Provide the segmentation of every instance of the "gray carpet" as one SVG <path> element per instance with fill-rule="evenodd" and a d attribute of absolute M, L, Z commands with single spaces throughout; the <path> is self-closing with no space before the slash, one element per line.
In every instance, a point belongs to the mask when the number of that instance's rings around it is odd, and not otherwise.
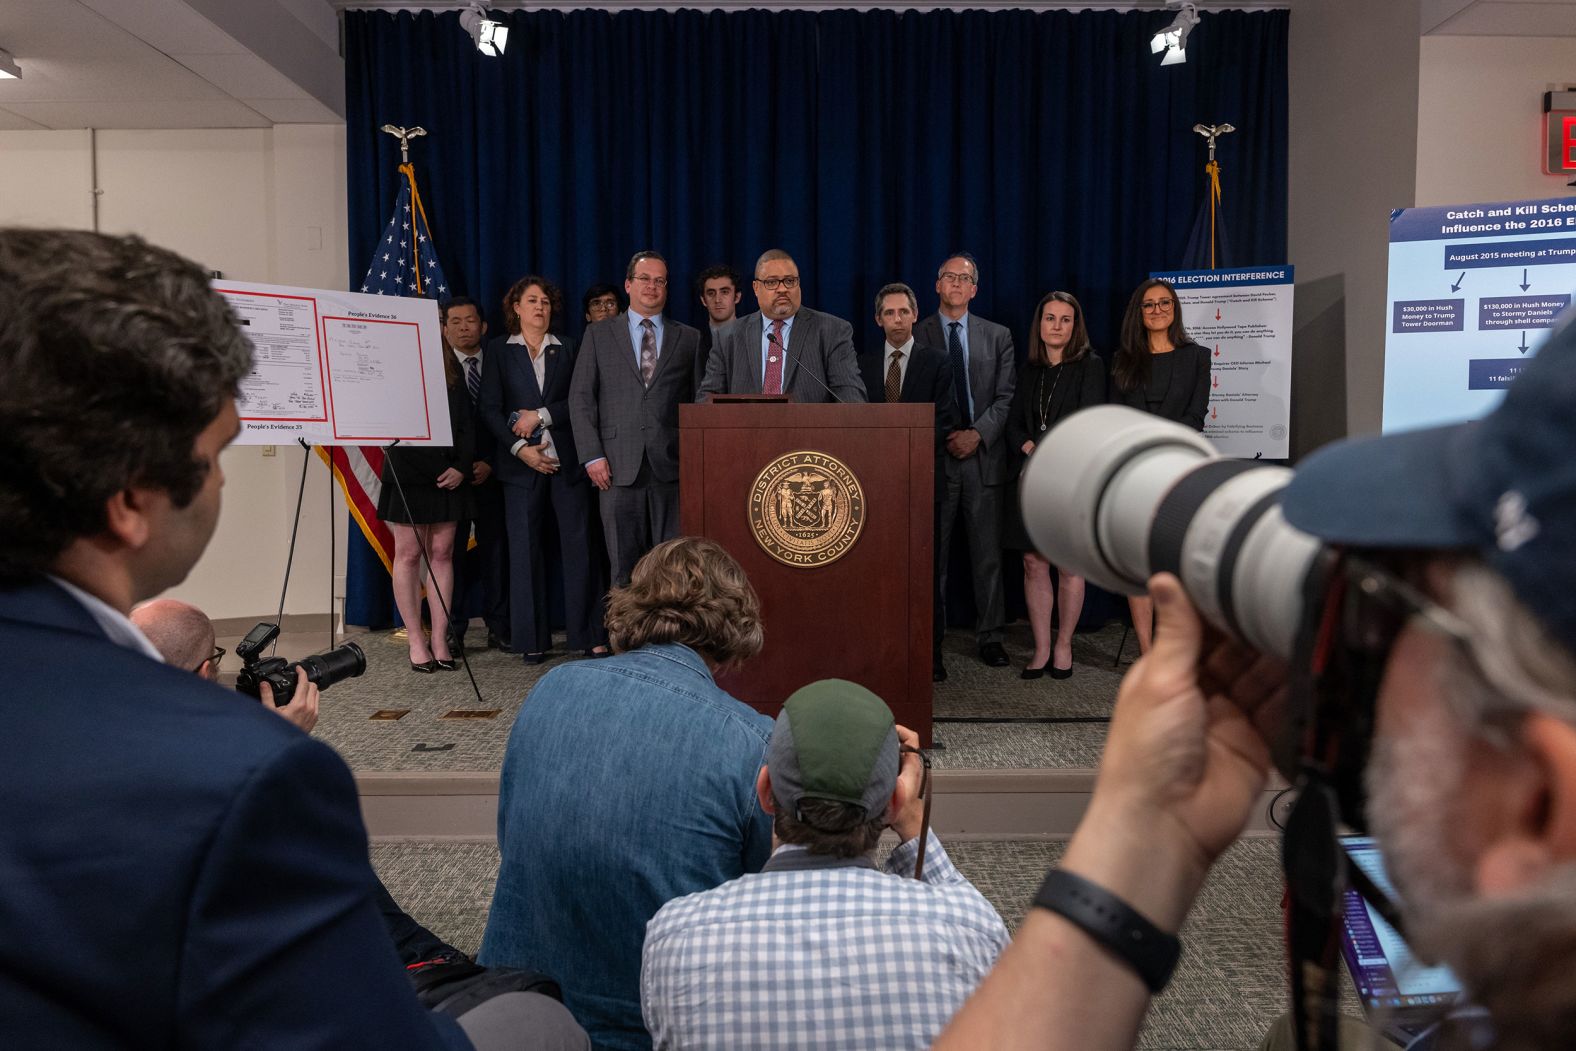
<path fill-rule="evenodd" d="M 1140 1045 L 1144 1049 L 1252 1049 L 1286 1004 L 1281 927 L 1278 839 L 1262 838 L 1239 841 L 1215 866 L 1183 933 L 1184 953 L 1172 984 L 1152 1005 Z M 468 952 L 478 948 L 499 861 L 492 844 L 401 843 L 372 846 L 373 863 L 396 899 L 433 931 Z M 947 847 L 953 860 L 1015 929 L 1046 868 L 1062 855 L 1062 843 L 1014 842 L 955 843 Z"/>
<path fill-rule="evenodd" d="M 383 632 L 354 636 L 367 653 L 368 667 L 364 676 L 337 684 L 324 694 L 316 735 L 337 749 L 355 771 L 487 771 L 499 769 L 511 724 L 525 695 L 546 670 L 580 656 L 556 656 L 545 665 L 526 667 L 519 658 L 496 651 L 474 650 L 467 655 L 482 697 L 479 703 L 466 671 L 421 675 L 410 672 L 404 640 Z M 1022 680 L 1019 676 L 1033 649 L 1026 625 L 1010 627 L 1005 645 L 1014 665 L 1001 669 L 984 667 L 975 656 L 972 632 L 950 632 L 944 647 L 950 679 L 935 686 L 933 713 L 940 719 L 1104 718 L 1109 715 L 1121 673 L 1111 667 L 1122 632 L 1118 626 L 1074 639 L 1075 674 L 1069 680 Z M 935 735 L 946 747 L 936 753 L 935 764 L 942 769 L 1022 768 L 1027 767 L 1082 768 L 1095 766 L 1106 735 L 1104 723 L 952 723 L 936 722 Z M 498 710 L 493 718 L 455 720 L 441 717 L 453 710 Z M 399 720 L 372 720 L 378 710 L 407 710 Z M 1123 656 L 1129 662 L 1137 651 L 1130 639 Z M 307 645 L 320 649 L 324 640 L 313 638 Z"/>

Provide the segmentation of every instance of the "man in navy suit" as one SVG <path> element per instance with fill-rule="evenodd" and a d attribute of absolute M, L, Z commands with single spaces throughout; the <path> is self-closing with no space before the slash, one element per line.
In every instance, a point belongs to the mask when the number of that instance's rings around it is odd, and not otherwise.
<path fill-rule="evenodd" d="M 938 348 L 918 342 L 913 334 L 917 317 L 917 299 L 912 289 L 902 282 L 885 285 L 875 297 L 875 321 L 886 336 L 881 347 L 860 357 L 860 366 L 869 402 L 934 403 L 937 429 L 934 521 L 939 527 L 939 510 L 946 483 L 945 466 L 947 437 L 956 427 L 955 398 L 947 356 Z M 939 681 L 946 676 L 940 652 L 945 625 L 940 586 L 939 547 L 934 546 L 937 560 L 933 566 L 933 678 Z"/>
<path fill-rule="evenodd" d="M 471 475 L 476 507 L 474 520 L 459 522 L 456 533 L 455 580 L 449 630 L 452 645 L 463 645 L 469 622 L 467 599 L 479 592 L 481 614 L 486 628 L 486 646 L 512 652 L 508 600 L 507 550 L 503 495 L 493 467 L 496 456 L 496 438 L 480 421 L 479 406 L 481 379 L 488 366 L 482 343 L 488 328 L 475 301 L 457 295 L 440 306 L 440 318 L 444 339 L 459 364 L 466 387 L 476 441 L 476 458 Z M 467 547 L 473 524 L 476 543 L 474 548 Z"/>
<path fill-rule="evenodd" d="M 142 241 L 73 231 L 0 230 L 0 437 L 6 467 L 0 485 L 0 671 L 7 685 L 0 707 L 8 755 L 0 773 L 0 1013 L 6 1036 L 40 1048 L 212 1047 L 465 1048 L 470 1025 L 425 1010 L 415 997 L 373 903 L 375 883 L 351 773 L 333 751 L 280 718 L 185 669 L 169 667 L 127 617 L 132 605 L 181 582 L 202 553 L 217 523 L 223 475 L 218 455 L 239 430 L 234 394 L 253 361 L 249 344 L 197 265 Z M 534 996 L 555 1046 L 586 1046 L 553 1001 Z"/>
<path fill-rule="evenodd" d="M 547 513 L 555 516 L 562 558 L 568 647 L 594 657 L 608 654 L 603 617 L 603 583 L 591 550 L 595 492 L 578 455 L 568 406 L 575 365 L 575 343 L 551 332 L 553 303 L 562 301 L 557 288 L 543 277 L 528 275 L 517 280 L 505 296 L 505 318 L 510 334 L 489 344 L 490 368 L 484 373 L 479 405 L 483 424 L 497 440 L 496 471 L 504 488 L 510 564 L 510 612 L 513 643 L 528 664 L 542 664 L 551 646 L 545 539 Z"/>

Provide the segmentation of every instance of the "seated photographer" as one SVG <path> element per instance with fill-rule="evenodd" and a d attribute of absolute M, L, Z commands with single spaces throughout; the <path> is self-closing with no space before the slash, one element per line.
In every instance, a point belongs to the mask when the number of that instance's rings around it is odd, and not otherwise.
<path fill-rule="evenodd" d="M 127 616 L 135 604 L 181 583 L 201 555 L 218 519 L 223 474 L 219 455 L 239 431 L 236 390 L 252 364 L 251 346 L 197 265 L 136 238 L 54 230 L 0 229 L 0 438 L 6 464 L 0 487 L 0 671 L 8 685 L 0 703 L 9 754 L 0 776 L 0 1014 L 6 1035 L 36 1048 L 212 1047 L 461 1048 L 585 1047 L 585 1036 L 550 999 L 521 993 L 491 998 L 460 1018 L 460 1005 L 429 1011 L 413 992 L 375 909 L 375 888 L 353 778 L 332 749 L 192 673 L 203 661 L 171 669 Z"/>
<path fill-rule="evenodd" d="M 1338 443 L 1307 458 L 1283 495 L 1286 521 L 1336 547 L 1345 560 L 1319 610 L 1319 669 L 1338 662 L 1375 673 L 1348 690 L 1315 693 L 1308 713 L 1341 748 L 1319 756 L 1330 769 L 1360 768 L 1372 725 L 1366 812 L 1395 885 L 1408 939 L 1421 958 L 1450 965 L 1469 1000 L 1487 1011 L 1494 1033 L 1475 1047 L 1564 1050 L 1576 1026 L 1576 714 L 1576 333 L 1567 323 L 1528 364 L 1496 411 L 1478 423 Z M 1132 1047 L 1151 991 L 1163 985 L 1168 970 L 1153 952 L 1179 929 L 1214 859 L 1236 838 L 1261 796 L 1289 709 L 1280 665 L 1205 630 L 1175 576 L 1157 575 L 1150 588 L 1160 614 L 1156 643 L 1122 683 L 1095 794 L 1079 829 L 1045 888 L 997 967 L 935 1045 L 939 1049 Z M 1122 941 L 1069 905 L 1068 887 L 1120 920 L 1150 954 L 1106 947 Z M 1344 809 L 1345 820 L 1361 823 L 1361 806 Z M 1293 687 L 1309 672 L 1293 666 Z"/>
<path fill-rule="evenodd" d="M 629 586 L 611 592 L 606 621 L 615 657 L 560 665 L 544 676 L 526 698 L 511 729 L 501 773 L 498 831 L 501 863 L 479 958 L 480 963 L 546 971 L 563 981 L 566 1003 L 599 1048 L 648 1048 L 652 1045 L 641 1019 L 639 970 L 647 922 L 665 902 L 758 870 L 770 853 L 770 824 L 756 799 L 756 782 L 772 722 L 716 686 L 714 672 L 756 656 L 763 643 L 758 598 L 739 564 L 714 541 L 689 536 L 660 543 L 636 563 Z"/>
<path fill-rule="evenodd" d="M 959 873 L 924 820 L 923 765 L 915 732 L 895 725 L 890 708 L 869 690 L 844 680 L 826 680 L 805 686 L 788 699 L 776 721 L 755 788 L 764 811 L 774 815 L 774 852 L 762 871 L 667 903 L 648 924 L 641 977 L 643 1012 L 657 1048 L 716 1049 L 819 1046 L 852 1049 L 925 1048 L 984 976 L 1009 940 L 1006 928 L 990 903 Z M 890 826 L 901 840 L 880 870 L 873 860 L 879 837 Z"/>

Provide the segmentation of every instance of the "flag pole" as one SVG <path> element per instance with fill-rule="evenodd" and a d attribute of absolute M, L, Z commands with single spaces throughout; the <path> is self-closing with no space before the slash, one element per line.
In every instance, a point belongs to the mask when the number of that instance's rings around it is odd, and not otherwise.
<path fill-rule="evenodd" d="M 1209 180 L 1208 190 L 1210 209 L 1210 241 L 1209 270 L 1217 269 L 1217 233 L 1218 213 L 1222 194 L 1220 178 L 1220 167 L 1216 158 L 1217 143 L 1219 138 L 1236 130 L 1232 124 L 1206 125 L 1199 123 L 1191 129 L 1205 138 L 1208 144 L 1208 160 L 1205 170 Z"/>

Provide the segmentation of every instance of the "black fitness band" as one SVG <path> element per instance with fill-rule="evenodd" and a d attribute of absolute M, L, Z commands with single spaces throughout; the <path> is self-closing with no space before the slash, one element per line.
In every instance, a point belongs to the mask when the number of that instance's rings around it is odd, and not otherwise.
<path fill-rule="evenodd" d="M 1180 955 L 1180 941 L 1176 936 L 1163 932 L 1123 901 L 1097 885 L 1061 868 L 1051 868 L 1031 904 L 1064 917 L 1136 971 L 1152 994 L 1159 993 L 1169 981 Z"/>

